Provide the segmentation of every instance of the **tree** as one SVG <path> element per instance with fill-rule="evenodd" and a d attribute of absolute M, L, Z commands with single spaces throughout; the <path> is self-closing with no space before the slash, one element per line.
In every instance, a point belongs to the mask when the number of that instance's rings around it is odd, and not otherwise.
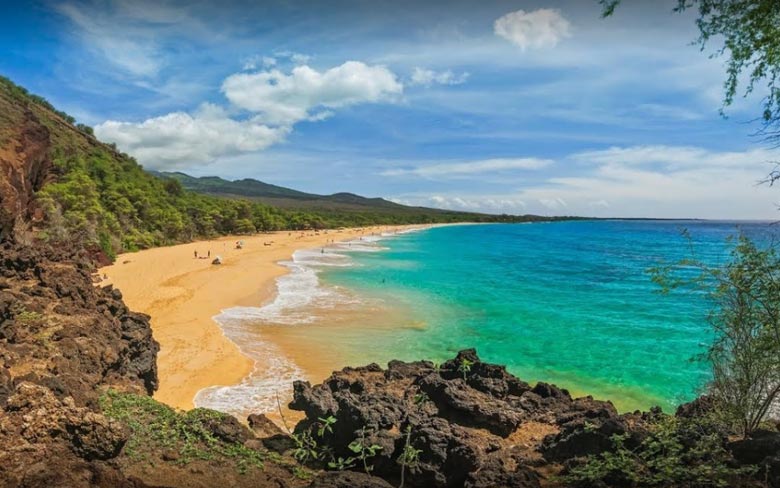
<path fill-rule="evenodd" d="M 714 52 L 713 57 L 726 56 L 726 80 L 724 84 L 723 109 L 732 104 L 739 91 L 741 75 L 747 74 L 746 86 L 743 91 L 744 95 L 751 94 L 758 85 L 765 84 L 768 92 L 763 101 L 763 111 L 760 117 L 764 124 L 762 134 L 775 144 L 780 144 L 780 89 L 777 85 L 780 74 L 780 3 L 776 0 L 679 0 L 674 12 L 682 12 L 694 8 L 698 10 L 697 26 L 699 30 L 699 37 L 696 41 L 703 51 L 710 42 L 723 42 Z M 605 17 L 611 16 L 622 0 L 599 0 Z M 776 170 L 770 178 L 770 183 L 780 179 L 780 173 Z"/>
<path fill-rule="evenodd" d="M 708 392 L 744 436 L 748 436 L 757 429 L 780 395 L 780 257 L 773 247 L 759 248 L 745 236 L 740 236 L 732 252 L 730 261 L 722 267 L 713 267 L 695 259 L 689 259 L 672 266 L 656 269 L 654 278 L 666 291 L 684 286 L 702 290 L 714 306 L 709 317 L 715 337 L 705 356 L 712 368 L 712 378 Z"/>

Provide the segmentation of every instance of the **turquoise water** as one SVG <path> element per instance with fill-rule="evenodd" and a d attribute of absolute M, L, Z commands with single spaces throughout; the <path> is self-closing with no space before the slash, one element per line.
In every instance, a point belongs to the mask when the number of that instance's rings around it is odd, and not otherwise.
<path fill-rule="evenodd" d="M 690 247 L 680 231 L 688 229 L 698 258 L 716 265 L 728 258 L 729 246 L 725 239 L 741 230 L 753 236 L 769 232 L 766 224 L 682 221 L 581 221 L 523 225 L 486 225 L 442 227 L 381 240 L 381 252 L 348 252 L 354 266 L 330 266 L 318 271 L 323 286 L 346 290 L 404 311 L 402 323 L 347 340 L 345 356 L 354 361 L 379 362 L 393 358 L 444 360 L 462 348 L 475 347 L 483 360 L 505 364 L 511 372 L 528 381 L 546 380 L 580 393 L 613 399 L 621 409 L 647 408 L 657 403 L 667 410 L 694 397 L 708 378 L 706 365 L 691 359 L 703 350 L 710 339 L 706 322 L 708 305 L 702 296 L 684 292 L 661 295 L 647 272 L 650 267 L 690 256 Z M 393 322 L 379 315 L 364 321 Z"/>

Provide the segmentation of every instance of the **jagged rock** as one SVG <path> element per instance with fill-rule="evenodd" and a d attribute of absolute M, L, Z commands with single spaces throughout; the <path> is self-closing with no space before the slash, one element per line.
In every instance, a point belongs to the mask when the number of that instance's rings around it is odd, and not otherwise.
<path fill-rule="evenodd" d="M 220 414 L 206 419 L 203 423 L 205 428 L 211 432 L 215 437 L 229 443 L 242 444 L 246 441 L 255 437 L 253 433 L 247 427 L 242 424 L 235 418 L 228 415 Z"/>
<path fill-rule="evenodd" d="M 108 459 L 117 455 L 126 441 L 128 433 L 124 426 L 84 407 L 77 407 L 70 397 L 60 401 L 48 388 L 24 381 L 16 387 L 6 406 L 7 417 L 3 425 L 15 430 L 23 438 L 32 444 L 40 443 L 52 438 L 60 438 L 68 442 L 69 446 L 76 455 L 88 461 L 98 459 Z"/>
<path fill-rule="evenodd" d="M 157 387 L 156 355 L 159 347 L 152 337 L 148 316 L 130 312 L 110 289 L 94 288 L 89 280 L 91 265 L 78 255 L 62 256 L 62 250 L 16 247 L 6 244 L 1 247 L 3 272 L 7 277 L 9 288 L 0 292 L 0 341 L 5 340 L 11 360 L 24 352 L 25 362 L 34 367 L 26 370 L 36 373 L 29 380 L 52 387 L 61 395 L 71 395 L 79 405 L 95 404 L 98 393 L 94 385 L 114 386 L 152 393 Z M 101 308 L 109 313 L 100 313 Z"/>
<path fill-rule="evenodd" d="M 499 457 L 492 457 L 482 465 L 478 471 L 470 473 L 464 485 L 464 488 L 494 488 L 498 487 L 507 488 L 540 488 L 539 475 L 532 469 L 519 463 L 517 459 L 510 459 L 509 462 L 503 462 Z"/>
<path fill-rule="evenodd" d="M 290 436 L 282 430 L 279 426 L 262 414 L 250 414 L 247 419 L 250 428 L 258 439 L 246 441 L 245 445 L 249 447 L 248 443 L 253 443 L 251 448 L 256 449 L 264 448 L 279 453 L 283 453 L 295 447 L 295 444 Z"/>
<path fill-rule="evenodd" d="M 538 382 L 535 386 L 531 391 L 536 394 L 543 398 L 553 398 L 557 399 L 570 400 L 571 396 L 567 390 L 558 388 L 554 385 L 542 382 Z"/>
<path fill-rule="evenodd" d="M 304 381 L 296 380 L 293 385 L 294 393 L 294 398 L 289 407 L 292 409 L 304 411 L 309 418 L 315 418 L 327 416 L 328 413 L 337 411 L 338 407 L 333 397 L 328 390 L 322 389 L 313 389 L 308 381 Z"/>
<path fill-rule="evenodd" d="M 565 425 L 559 434 L 549 436 L 545 439 L 542 451 L 547 461 L 559 462 L 576 457 L 598 454 L 610 450 L 614 447 L 611 437 L 617 434 L 624 434 L 628 428 L 618 417 L 602 420 L 593 421 L 583 420 L 573 421 Z"/>
<path fill-rule="evenodd" d="M 332 433 L 327 433 L 320 441 L 332 449 L 336 456 L 348 456 L 352 454 L 347 445 L 354 441 L 381 446 L 381 450 L 369 462 L 375 475 L 397 484 L 401 470 L 399 459 L 404 451 L 412 449 L 418 453 L 418 459 L 406 468 L 405 485 L 411 487 L 500 487 L 537 488 L 542 476 L 535 471 L 546 464 L 542 454 L 562 457 L 600 451 L 609 447 L 611 433 L 624 432 L 627 427 L 610 402 L 601 402 L 588 397 L 573 400 L 567 391 L 545 383 L 533 387 L 511 375 L 501 366 L 483 363 L 473 349 L 463 351 L 437 369 L 432 363 L 423 361 L 410 363 L 393 360 L 385 371 L 376 365 L 359 368 L 347 368 L 335 373 L 322 384 L 314 386 L 301 382 L 296 383 L 291 408 L 305 412 L 306 418 L 296 426 L 296 432 L 316 432 L 320 418 L 331 416 L 336 419 Z"/>
<path fill-rule="evenodd" d="M 265 449 L 281 454 L 295 448 L 295 443 L 289 435 L 285 434 L 281 434 L 259 439 Z"/>
<path fill-rule="evenodd" d="M 3 288 L 0 293 L 0 478 L 14 486 L 143 486 L 128 479 L 114 468 L 100 467 L 99 462 L 116 458 L 127 440 L 128 432 L 123 425 L 108 418 L 99 411 L 98 400 L 101 389 L 109 387 L 140 393 L 152 393 L 157 387 L 156 354 L 159 346 L 153 339 L 147 316 L 131 313 L 111 291 L 93 287 L 89 278 L 92 268 L 86 257 L 73 250 L 47 248 L 43 246 L 16 246 L 7 242 L 0 245 L 0 273 L 3 277 Z"/>
<path fill-rule="evenodd" d="M 520 424 L 523 418 L 522 414 L 513 410 L 503 401 L 474 388 L 460 377 L 448 381 L 436 374 L 429 374 L 417 383 L 421 391 L 425 393 L 438 407 L 440 415 L 462 425 L 485 428 L 497 435 L 505 437 L 512 433 Z"/>
<path fill-rule="evenodd" d="M 257 437 L 261 438 L 272 437 L 278 435 L 284 435 L 284 431 L 272 421 L 263 414 L 250 414 L 247 419 L 248 425 Z"/>
<path fill-rule="evenodd" d="M 716 403 L 715 399 L 707 395 L 703 395 L 690 402 L 682 404 L 676 409 L 675 416 L 682 418 L 700 418 L 709 414 L 716 408 Z"/>
<path fill-rule="evenodd" d="M 313 480 L 307 488 L 393 488 L 393 486 L 380 478 L 357 472 L 349 471 L 341 471 L 337 472 L 330 472 L 324 473 Z"/>
<path fill-rule="evenodd" d="M 410 470 L 409 485 L 420 487 L 439 487 L 462 486 L 468 474 L 475 470 L 479 467 L 484 455 L 477 438 L 467 430 L 442 418 L 429 418 L 412 428 L 410 439 L 412 447 L 421 451 L 419 463 Z M 403 437 L 397 441 L 397 452 L 402 452 L 405 442 Z"/>

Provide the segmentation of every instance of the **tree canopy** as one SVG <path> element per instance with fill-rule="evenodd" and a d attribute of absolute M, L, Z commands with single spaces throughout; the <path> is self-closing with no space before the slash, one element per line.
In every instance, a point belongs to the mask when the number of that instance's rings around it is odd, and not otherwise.
<path fill-rule="evenodd" d="M 696 21 L 700 36 L 694 41 L 704 50 L 714 43 L 713 57 L 726 56 L 726 78 L 724 85 L 723 108 L 729 107 L 740 93 L 746 96 L 762 85 L 768 90 L 763 100 L 763 110 L 759 117 L 764 124 L 762 133 L 774 142 L 780 142 L 780 88 L 777 83 L 780 72 L 780 3 L 776 0 L 678 0 L 675 13 L 697 8 L 698 14 Z M 599 0 L 605 17 L 613 15 L 621 0 Z"/>

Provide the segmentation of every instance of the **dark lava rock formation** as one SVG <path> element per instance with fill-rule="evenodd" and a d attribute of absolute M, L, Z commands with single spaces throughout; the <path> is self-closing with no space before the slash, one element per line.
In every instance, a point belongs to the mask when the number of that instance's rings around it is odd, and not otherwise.
<path fill-rule="evenodd" d="M 612 434 L 629 432 L 629 424 L 636 426 L 637 418 L 618 415 L 612 403 L 594 400 L 590 397 L 573 399 L 567 391 L 542 382 L 533 387 L 506 372 L 505 367 L 481 362 L 473 350 L 465 350 L 439 367 L 429 362 L 391 362 L 385 370 L 374 364 L 359 368 L 347 368 L 335 373 L 322 384 L 313 387 L 303 382 L 296 382 L 294 399 L 289 407 L 305 412 L 306 418 L 295 427 L 299 434 L 318 428 L 324 418 L 333 417 L 332 433 L 325 433 L 324 440 L 337 456 L 351 456 L 349 444 L 357 439 L 362 443 L 381 446 L 381 450 L 370 461 L 374 474 L 396 485 L 400 482 L 402 453 L 410 448 L 418 452 L 418 459 L 406 469 L 405 487 L 502 487 L 535 488 L 560 470 L 560 463 L 576 456 L 598 453 L 610 448 Z"/>
<path fill-rule="evenodd" d="M 54 251 L 7 244 L 0 247 L 0 408 L 0 486 L 136 486 L 99 461 L 116 457 L 127 437 L 126 428 L 102 415 L 97 407 L 100 390 L 108 388 L 151 395 L 157 385 L 156 355 L 159 347 L 153 339 L 147 316 L 128 311 L 117 290 L 96 288 L 91 283 L 89 262 L 76 256 L 68 257 Z"/>

